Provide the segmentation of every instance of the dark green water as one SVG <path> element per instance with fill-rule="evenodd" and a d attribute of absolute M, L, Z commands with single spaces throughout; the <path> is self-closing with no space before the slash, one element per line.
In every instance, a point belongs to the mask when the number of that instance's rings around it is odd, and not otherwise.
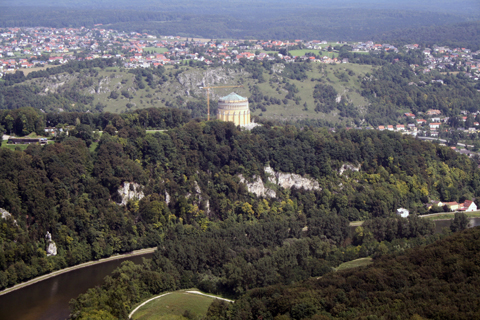
<path fill-rule="evenodd" d="M 57 320 L 69 318 L 69 310 L 68 303 L 72 298 L 76 298 L 79 294 L 84 292 L 89 288 L 102 284 L 103 278 L 108 275 L 124 261 L 128 260 L 138 264 L 142 263 L 142 258 L 150 258 L 153 254 L 147 254 L 139 256 L 129 257 L 122 259 L 114 260 L 68 272 L 26 287 L 1 296 L 0 297 L 0 320 Z"/>

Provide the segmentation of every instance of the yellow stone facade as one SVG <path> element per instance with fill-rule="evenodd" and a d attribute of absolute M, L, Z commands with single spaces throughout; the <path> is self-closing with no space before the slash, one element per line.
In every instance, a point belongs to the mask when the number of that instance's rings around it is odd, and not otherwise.
<path fill-rule="evenodd" d="M 235 125 L 245 125 L 250 124 L 250 112 L 248 104 L 248 99 L 240 96 L 235 93 L 232 93 L 218 100 L 218 106 L 217 119 L 220 120 L 234 122 Z"/>

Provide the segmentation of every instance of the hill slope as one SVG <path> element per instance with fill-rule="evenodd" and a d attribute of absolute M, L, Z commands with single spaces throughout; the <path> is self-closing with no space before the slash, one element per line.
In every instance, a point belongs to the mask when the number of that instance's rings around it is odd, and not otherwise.
<path fill-rule="evenodd" d="M 227 319 L 243 319 L 246 313 L 252 319 L 259 317 L 281 319 L 328 319 L 332 317 L 343 319 L 474 319 L 480 318 L 480 268 L 476 262 L 480 257 L 480 228 L 474 228 L 454 235 L 427 246 L 416 248 L 404 254 L 393 256 L 384 256 L 376 260 L 372 266 L 332 273 L 319 279 L 310 280 L 300 284 L 291 286 L 276 286 L 253 290 L 248 293 L 231 307 L 233 315 Z M 212 307 L 208 316 L 212 319 L 226 319 L 217 308 Z"/>

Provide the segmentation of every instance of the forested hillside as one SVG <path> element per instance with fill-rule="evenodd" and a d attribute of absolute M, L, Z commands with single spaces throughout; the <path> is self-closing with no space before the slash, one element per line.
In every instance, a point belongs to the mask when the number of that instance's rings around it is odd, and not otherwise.
<path fill-rule="evenodd" d="M 379 257 L 371 266 L 334 273 L 291 286 L 276 286 L 260 289 L 252 290 L 230 307 L 228 313 L 226 304 L 214 303 L 210 308 L 207 319 L 293 319 L 469 319 L 474 319 L 480 317 L 480 311 L 478 307 L 480 269 L 475 262 L 479 255 L 480 243 L 480 227 L 459 233 L 430 245 L 413 249 L 406 252 Z"/>
<path fill-rule="evenodd" d="M 175 35 L 187 37 L 249 39 L 316 39 L 320 36 L 324 39 L 334 41 L 361 41 L 383 32 L 402 28 L 452 24 L 463 22 L 467 19 L 478 19 L 478 12 L 471 11 L 467 13 L 437 12 L 416 11 L 409 8 L 395 9 L 374 9 L 345 7 L 341 8 L 319 8 L 318 3 L 285 5 L 252 2 L 248 3 L 242 2 L 231 5 L 224 3 L 201 3 L 191 2 L 183 5 L 168 3 L 161 7 L 155 6 L 148 8 L 143 7 L 110 9 L 72 8 L 61 6 L 44 8 L 36 6 L 28 7 L 3 6 L 0 21 L 0 27 L 29 27 L 38 26 L 62 28 L 69 27 L 91 27 L 95 24 L 102 24 L 106 27 L 127 32 L 145 32 L 156 35 Z"/>
<path fill-rule="evenodd" d="M 458 47 L 467 47 L 473 50 L 480 50 L 480 21 L 475 22 L 463 23 L 453 25 L 420 27 L 416 28 L 409 28 L 384 32 L 373 37 L 374 41 L 387 42 L 391 42 L 403 44 L 412 43 L 417 43 L 425 45 L 445 45 L 453 48 Z"/>
<path fill-rule="evenodd" d="M 402 51 L 397 53 L 375 52 L 363 54 L 348 51 L 348 46 L 337 46 L 336 56 L 349 59 L 349 64 L 329 65 L 299 61 L 290 64 L 280 59 L 266 61 L 241 59 L 239 63 L 223 65 L 219 62 L 208 66 L 199 61 L 191 61 L 180 66 L 142 69 L 122 69 L 118 59 L 96 59 L 89 61 L 75 61 L 42 71 L 31 72 L 26 77 L 21 71 L 4 75 L 4 82 L 0 82 L 0 109 L 16 109 L 29 106 L 48 112 L 77 111 L 99 112 L 104 111 L 119 113 L 153 107 L 173 107 L 190 111 L 192 118 L 205 118 L 208 110 L 204 90 L 200 88 L 207 83 L 211 85 L 237 85 L 242 87 L 234 89 L 241 95 L 248 97 L 252 115 L 262 118 L 294 122 L 307 119 L 309 125 L 336 126 L 382 125 L 386 123 L 405 123 L 404 112 L 416 113 L 438 108 L 445 116 L 457 116 L 462 109 L 472 113 L 479 110 L 480 93 L 478 83 L 466 76 L 466 72 L 456 72 L 458 65 L 446 64 L 444 73 L 434 70 L 423 72 L 424 56 L 420 50 Z M 216 114 L 216 99 L 229 93 L 233 89 L 218 89 L 211 93 L 211 115 Z"/>
<path fill-rule="evenodd" d="M 171 228 L 182 225 L 198 226 L 202 230 L 208 230 L 213 221 L 251 222 L 267 220 L 302 219 L 302 227 L 308 224 L 307 220 L 337 215 L 346 221 L 361 220 L 377 217 L 387 217 L 399 207 L 406 207 L 413 213 L 425 213 L 424 203 L 431 199 L 450 201 L 469 199 L 480 194 L 479 171 L 474 162 L 448 148 L 422 142 L 394 133 L 370 131 L 343 131 L 331 133 L 324 129 L 265 126 L 242 132 L 231 123 L 192 121 L 178 128 L 147 135 L 140 119 L 149 120 L 148 112 L 103 117 L 110 120 L 98 144 L 89 150 L 87 145 L 92 142 L 88 125 L 84 124 L 70 136 L 46 146 L 31 145 L 24 152 L 0 148 L 0 207 L 13 215 L 1 223 L 0 278 L 3 287 L 61 267 L 145 247 L 159 245 Z M 318 183 L 318 187 L 309 190 L 303 187 L 283 188 L 269 180 L 265 166 L 270 166 L 272 171 L 299 175 Z M 246 184 L 254 181 L 275 192 L 263 198 L 249 192 Z M 58 256 L 45 256 L 45 233 L 50 231 L 58 247 Z M 125 183 L 137 196 L 127 200 L 118 191 Z M 166 110 L 156 116 L 166 122 L 173 114 Z"/>

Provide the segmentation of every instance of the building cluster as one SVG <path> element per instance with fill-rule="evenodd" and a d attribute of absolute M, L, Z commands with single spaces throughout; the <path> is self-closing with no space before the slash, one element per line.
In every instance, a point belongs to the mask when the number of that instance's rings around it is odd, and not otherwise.
<path fill-rule="evenodd" d="M 415 65 L 411 65 L 412 69 L 425 73 L 429 73 L 433 70 L 444 71 L 466 71 L 466 76 L 474 80 L 478 80 L 480 76 L 480 51 L 473 52 L 467 48 L 455 48 L 451 49 L 447 47 L 443 47 L 434 45 L 432 48 L 426 48 L 420 49 L 418 44 L 414 44 L 412 45 L 405 45 L 406 49 L 411 50 L 421 50 L 425 58 L 423 62 L 423 66 Z"/>
<path fill-rule="evenodd" d="M 444 207 L 448 209 L 450 211 L 459 211 L 468 212 L 477 211 L 477 205 L 471 200 L 465 200 L 463 203 L 434 201 L 433 200 L 427 205 L 427 209 L 430 210 L 433 206 Z"/>
<path fill-rule="evenodd" d="M 379 44 L 371 41 L 354 43 L 338 42 L 333 43 L 322 40 L 305 41 L 301 40 L 288 41 L 272 40 L 232 40 L 228 41 L 183 39 L 177 36 L 155 36 L 144 33 L 130 32 L 122 32 L 105 28 L 101 25 L 97 25 L 93 28 L 47 28 L 43 27 L 27 28 L 8 28 L 0 30 L 0 76 L 7 72 L 12 72 L 21 68 L 29 68 L 51 64 L 62 64 L 72 60 L 88 60 L 98 58 L 110 58 L 114 57 L 122 59 L 126 68 L 151 67 L 168 64 L 178 64 L 186 60 L 201 61 L 208 65 L 214 63 L 238 63 L 243 59 L 271 60 L 282 59 L 288 62 L 308 60 L 321 63 L 348 63 L 348 59 L 339 59 L 329 54 L 324 54 L 326 47 L 347 45 L 351 46 L 353 52 L 385 51 L 390 52 L 399 52 L 398 48 L 389 44 Z M 405 50 L 423 50 L 425 60 L 422 66 L 413 65 L 410 67 L 426 72 L 436 69 L 450 69 L 455 70 L 464 68 L 468 77 L 478 80 L 479 74 L 480 60 L 476 59 L 480 54 L 465 48 L 450 49 L 445 47 L 420 48 L 417 44 L 405 45 Z M 319 50 L 318 54 L 308 54 L 301 56 L 293 56 L 288 53 L 290 49 L 299 47 L 312 50 Z"/>
<path fill-rule="evenodd" d="M 455 130 L 468 133 L 480 133 L 480 123 L 474 120 L 480 113 L 480 112 L 469 113 L 468 111 L 462 111 L 462 115 L 458 120 L 464 123 L 466 127 L 461 127 L 456 129 L 448 128 L 449 117 L 443 116 L 441 111 L 436 109 L 429 109 L 419 117 L 412 113 L 404 113 L 405 118 L 407 118 L 409 123 L 405 124 L 389 125 L 381 125 L 376 128 L 381 131 L 387 130 L 390 131 L 394 131 L 415 136 L 420 135 L 430 137 L 438 137 L 441 129 L 442 128 L 448 132 L 448 130 Z M 471 115 L 471 120 L 469 121 L 468 115 Z"/>

